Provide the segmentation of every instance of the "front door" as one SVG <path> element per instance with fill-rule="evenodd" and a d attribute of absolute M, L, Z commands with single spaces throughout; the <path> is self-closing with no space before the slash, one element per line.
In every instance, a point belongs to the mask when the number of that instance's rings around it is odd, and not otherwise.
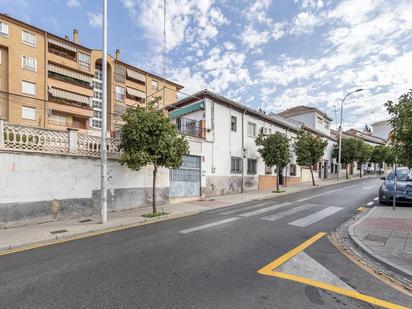
<path fill-rule="evenodd" d="M 201 162 L 199 156 L 184 155 L 182 158 L 182 164 L 180 168 L 170 170 L 170 197 L 193 197 L 200 196 L 201 178 Z"/>

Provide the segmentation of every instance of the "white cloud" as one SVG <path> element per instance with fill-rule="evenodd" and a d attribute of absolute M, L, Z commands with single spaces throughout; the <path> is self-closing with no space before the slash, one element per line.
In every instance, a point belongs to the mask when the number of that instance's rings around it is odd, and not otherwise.
<path fill-rule="evenodd" d="M 67 6 L 70 7 L 80 7 L 80 3 L 79 0 L 67 0 L 66 3 Z"/>
<path fill-rule="evenodd" d="M 266 31 L 259 32 L 249 25 L 243 32 L 241 36 L 241 40 L 243 44 L 250 48 L 254 48 L 268 42 L 270 38 L 270 32 Z"/>
<path fill-rule="evenodd" d="M 214 0 L 171 0 L 167 2 L 166 23 L 166 36 L 167 50 L 171 50 L 175 48 L 185 41 L 193 44 L 208 45 L 209 40 L 215 38 L 219 33 L 218 27 L 229 23 L 228 19 L 224 16 L 220 9 L 214 6 Z M 139 27 L 143 28 L 146 37 L 151 40 L 154 46 L 161 47 L 163 40 L 164 9 L 162 0 L 122 0 L 123 4 L 129 11 L 132 20 L 136 22 Z"/>
<path fill-rule="evenodd" d="M 96 13 L 88 12 L 87 14 L 90 26 L 96 28 L 101 28 L 103 24 L 103 17 L 101 13 Z"/>
<path fill-rule="evenodd" d="M 300 12 L 295 18 L 293 22 L 293 25 L 290 31 L 293 35 L 294 34 L 298 35 L 310 33 L 313 31 L 315 27 L 323 23 L 323 17 L 320 13 L 320 15 L 316 15 L 306 11 L 302 12 Z"/>

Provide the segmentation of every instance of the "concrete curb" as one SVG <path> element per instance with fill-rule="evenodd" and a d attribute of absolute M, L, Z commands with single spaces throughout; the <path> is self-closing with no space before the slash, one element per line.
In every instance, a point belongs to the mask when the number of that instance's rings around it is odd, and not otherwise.
<path fill-rule="evenodd" d="M 0 247 L 0 256 L 19 252 L 37 248 L 70 241 L 104 234 L 112 232 L 119 231 L 127 229 L 161 222 L 176 219 L 193 215 L 201 213 L 207 210 L 206 208 L 205 210 L 201 210 L 189 211 L 181 213 L 165 215 L 160 217 L 150 218 L 145 218 L 145 221 L 141 222 L 123 224 L 119 224 L 113 225 L 109 227 L 103 227 L 100 229 L 92 229 L 88 231 L 84 232 L 76 233 L 70 233 L 65 235 L 57 236 L 52 239 L 47 239 L 35 241 L 31 241 L 20 245 L 10 246 L 12 245 Z"/>
<path fill-rule="evenodd" d="M 370 216 L 377 208 L 376 206 L 362 216 L 353 223 L 349 225 L 348 230 L 348 236 L 351 241 L 355 246 L 374 260 L 384 265 L 393 271 L 403 276 L 412 281 L 412 271 L 409 270 L 390 261 L 372 250 L 367 246 L 356 236 L 354 232 L 354 228 Z"/>

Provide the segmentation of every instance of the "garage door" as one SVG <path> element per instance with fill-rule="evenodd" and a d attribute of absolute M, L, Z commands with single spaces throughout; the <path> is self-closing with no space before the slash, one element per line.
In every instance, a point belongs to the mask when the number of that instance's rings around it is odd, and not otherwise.
<path fill-rule="evenodd" d="M 201 162 L 199 156 L 194 156 L 184 155 L 182 158 L 182 164 L 180 168 L 170 170 L 170 197 L 191 197 L 200 196 L 201 178 Z"/>

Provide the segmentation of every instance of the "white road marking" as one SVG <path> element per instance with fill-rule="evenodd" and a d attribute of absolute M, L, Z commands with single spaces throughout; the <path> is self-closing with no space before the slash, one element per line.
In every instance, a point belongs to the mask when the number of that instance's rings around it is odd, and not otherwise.
<path fill-rule="evenodd" d="M 376 201 L 380 198 L 378 197 L 376 197 L 375 196 L 374 201 Z"/>
<path fill-rule="evenodd" d="M 370 206 L 374 204 L 374 202 L 371 202 L 367 203 L 367 206 Z"/>
<path fill-rule="evenodd" d="M 304 227 L 308 226 L 325 218 L 343 209 L 342 207 L 337 207 L 331 206 L 333 207 L 329 207 L 317 212 L 300 219 L 294 221 L 289 223 L 291 225 L 302 227 Z"/>
<path fill-rule="evenodd" d="M 249 217 L 258 215 L 264 213 L 274 210 L 282 208 L 291 204 L 293 204 L 289 202 L 285 202 L 280 204 L 264 208 L 259 209 L 251 212 L 241 214 L 238 216 L 245 217 Z"/>
<path fill-rule="evenodd" d="M 220 212 L 219 214 L 227 215 L 235 213 L 249 210 L 254 209 L 261 207 L 263 206 L 259 205 L 261 206 L 255 204 L 244 207 L 240 206 L 239 207 L 239 208 L 232 210 Z"/>
<path fill-rule="evenodd" d="M 189 233 L 205 229 L 220 225 L 234 221 L 239 219 L 241 218 L 234 217 L 232 218 L 230 218 L 218 221 L 203 225 L 180 231 L 180 233 L 186 234 Z"/>
<path fill-rule="evenodd" d="M 369 190 L 375 188 L 375 185 L 371 185 L 373 186 L 363 187 L 363 190 Z"/>
<path fill-rule="evenodd" d="M 261 219 L 273 222 L 274 221 L 275 221 L 302 211 L 313 208 L 320 205 L 314 204 L 303 204 L 305 205 L 298 206 L 291 209 L 287 210 L 261 218 Z"/>

